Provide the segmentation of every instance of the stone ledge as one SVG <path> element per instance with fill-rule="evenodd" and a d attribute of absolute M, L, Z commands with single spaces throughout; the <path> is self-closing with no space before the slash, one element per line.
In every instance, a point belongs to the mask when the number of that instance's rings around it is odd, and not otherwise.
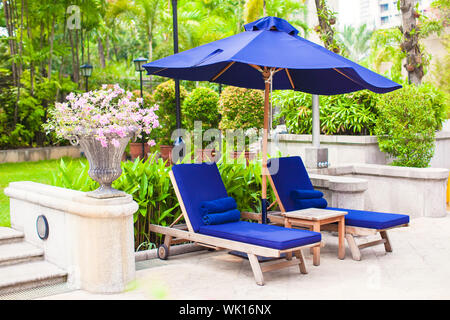
<path fill-rule="evenodd" d="M 439 180 L 447 179 L 448 177 L 449 170 L 444 168 L 420 168 L 402 167 L 385 165 L 367 164 L 352 164 L 352 173 L 363 175 L 368 175 L 394 177 L 398 177 L 416 179 Z"/>
<path fill-rule="evenodd" d="M 332 191 L 343 192 L 363 192 L 368 189 L 368 184 L 367 180 L 363 179 L 348 177 L 317 174 L 309 174 L 311 180 L 314 186 L 320 188 L 324 188 L 328 189 Z"/>
<path fill-rule="evenodd" d="M 89 218 L 117 218 L 131 215 L 138 210 L 138 204 L 133 200 L 131 195 L 116 198 L 104 199 L 99 199 L 88 197 L 85 192 L 62 188 L 33 182 L 27 181 L 11 182 L 8 187 L 4 189 L 4 193 L 11 198 L 25 201 L 42 206 Z"/>
<path fill-rule="evenodd" d="M 364 136 L 340 135 L 320 135 L 320 142 L 326 144 L 354 144 L 361 145 L 374 144 L 378 145 L 378 141 L 376 136 L 372 136 L 368 135 Z M 312 143 L 312 136 L 304 134 L 279 134 L 277 139 L 281 142 L 289 142 Z M 271 138 L 268 140 L 272 141 L 275 139 Z"/>

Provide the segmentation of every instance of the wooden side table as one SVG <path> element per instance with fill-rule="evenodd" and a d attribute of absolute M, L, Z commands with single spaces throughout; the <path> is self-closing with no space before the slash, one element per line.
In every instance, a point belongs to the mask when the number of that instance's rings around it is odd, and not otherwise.
<path fill-rule="evenodd" d="M 285 227 L 292 228 L 293 225 L 306 227 L 315 232 L 321 232 L 321 226 L 332 223 L 338 223 L 338 236 L 339 240 L 338 255 L 339 259 L 345 259 L 345 215 L 348 213 L 344 211 L 329 210 L 325 209 L 309 208 L 311 209 L 306 209 L 287 212 L 283 212 L 282 214 L 285 218 Z M 313 264 L 316 266 L 320 265 L 320 246 L 313 247 Z"/>

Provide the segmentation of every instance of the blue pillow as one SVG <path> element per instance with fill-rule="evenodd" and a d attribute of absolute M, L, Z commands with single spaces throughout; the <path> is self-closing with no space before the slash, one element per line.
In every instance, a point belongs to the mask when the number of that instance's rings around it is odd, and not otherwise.
<path fill-rule="evenodd" d="M 295 206 L 296 210 L 299 210 L 311 208 L 320 208 L 325 209 L 327 206 L 327 201 L 323 198 L 317 198 L 313 199 L 296 199 L 295 202 Z"/>
<path fill-rule="evenodd" d="M 200 211 L 202 216 L 205 216 L 207 214 L 215 213 L 219 213 L 229 211 L 235 209 L 237 209 L 237 205 L 235 199 L 231 197 L 224 197 L 226 198 L 221 198 L 216 200 L 206 201 L 201 202 L 200 207 Z"/>
<path fill-rule="evenodd" d="M 321 191 L 317 190 L 310 190 L 302 189 L 298 189 L 296 190 L 292 190 L 290 195 L 293 200 L 300 199 L 306 199 L 321 198 L 323 197 L 323 193 Z"/>
<path fill-rule="evenodd" d="M 232 222 L 236 222 L 240 220 L 240 211 L 236 209 L 228 211 L 219 213 L 217 213 L 207 214 L 202 217 L 203 221 L 205 225 L 215 225 L 228 223 Z"/>

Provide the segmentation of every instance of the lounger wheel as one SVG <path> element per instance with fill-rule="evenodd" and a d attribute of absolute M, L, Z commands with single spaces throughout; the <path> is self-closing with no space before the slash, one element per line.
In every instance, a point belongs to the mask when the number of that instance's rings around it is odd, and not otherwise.
<path fill-rule="evenodd" d="M 167 259 L 169 255 L 169 249 L 165 244 L 161 244 L 158 248 L 157 253 L 158 258 L 162 260 L 167 260 Z"/>

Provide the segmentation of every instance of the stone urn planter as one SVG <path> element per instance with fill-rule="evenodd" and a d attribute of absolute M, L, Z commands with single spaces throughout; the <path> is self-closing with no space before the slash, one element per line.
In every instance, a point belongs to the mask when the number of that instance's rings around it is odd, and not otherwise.
<path fill-rule="evenodd" d="M 101 142 L 97 140 L 95 134 L 84 135 L 82 134 L 75 136 L 70 140 L 73 145 L 79 144 L 89 163 L 89 169 L 88 173 L 91 178 L 100 184 L 99 188 L 93 191 L 87 193 L 88 196 L 101 199 L 126 196 L 126 193 L 112 188 L 112 183 L 122 174 L 121 163 L 122 157 L 130 138 L 134 137 L 134 132 L 124 137 L 120 137 L 116 135 L 106 135 L 108 142 L 115 138 L 118 143 L 117 147 L 109 143 L 107 147 L 102 146 Z"/>
<path fill-rule="evenodd" d="M 101 199 L 125 196 L 124 192 L 113 189 L 112 184 L 121 174 L 121 160 L 130 138 L 140 138 L 145 134 L 150 134 L 152 130 L 159 127 L 158 117 L 155 112 L 156 107 L 142 107 L 143 100 L 134 96 L 132 92 L 126 91 L 118 85 L 105 85 L 100 89 L 83 93 L 70 93 L 63 103 L 55 103 L 55 107 L 49 110 L 49 117 L 44 126 L 47 132 L 55 132 L 57 137 L 70 140 L 72 144 L 79 144 L 84 152 L 89 163 L 89 176 L 101 185 L 98 189 L 87 194 L 88 196 Z"/>

